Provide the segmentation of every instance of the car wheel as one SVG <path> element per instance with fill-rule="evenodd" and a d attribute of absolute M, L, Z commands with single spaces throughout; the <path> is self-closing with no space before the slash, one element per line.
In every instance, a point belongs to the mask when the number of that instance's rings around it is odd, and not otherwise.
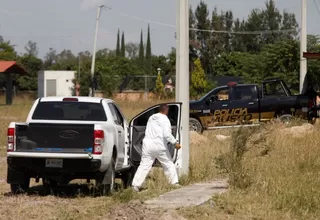
<path fill-rule="evenodd" d="M 30 178 L 26 178 L 23 184 L 10 184 L 11 190 L 12 193 L 15 194 L 19 194 L 24 193 L 29 189 L 30 185 Z"/>
<path fill-rule="evenodd" d="M 112 160 L 107 171 L 103 175 L 96 179 L 96 188 L 100 196 L 107 196 L 111 195 L 114 191 L 115 185 L 115 179 L 116 175 L 115 170 L 115 163 L 113 158 Z M 104 181 L 105 175 L 109 175 L 107 176 L 108 180 L 105 182 L 108 182 L 108 184 L 105 184 Z"/>
<path fill-rule="evenodd" d="M 198 122 L 200 121 L 194 118 L 190 118 L 189 121 L 189 129 L 190 131 L 194 131 L 200 133 L 204 132 L 203 131 L 203 128 L 200 122 Z"/>

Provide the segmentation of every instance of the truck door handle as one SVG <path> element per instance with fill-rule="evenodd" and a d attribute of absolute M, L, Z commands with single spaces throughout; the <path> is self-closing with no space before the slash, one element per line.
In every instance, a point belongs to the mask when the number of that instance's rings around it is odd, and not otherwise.
<path fill-rule="evenodd" d="M 223 104 L 222 107 L 227 107 L 229 105 L 227 104 Z"/>
<path fill-rule="evenodd" d="M 121 134 L 123 132 L 119 131 L 118 130 L 118 134 Z"/>
<path fill-rule="evenodd" d="M 252 102 L 247 103 L 250 105 L 254 105 L 256 103 Z"/>

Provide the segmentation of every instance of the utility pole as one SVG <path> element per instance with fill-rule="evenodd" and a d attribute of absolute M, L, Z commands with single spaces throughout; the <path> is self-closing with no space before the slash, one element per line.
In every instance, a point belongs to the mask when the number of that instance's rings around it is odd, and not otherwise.
<path fill-rule="evenodd" d="M 94 76 L 95 64 L 96 48 L 97 38 L 98 32 L 99 22 L 101 11 L 101 9 L 105 7 L 104 5 L 100 5 L 99 7 L 98 5 L 96 20 L 95 34 L 94 39 L 94 44 L 92 57 L 91 72 L 91 83 L 92 81 L 91 89 L 90 93 L 93 98 L 94 96 L 94 86 L 93 82 Z"/>
<path fill-rule="evenodd" d="M 179 15 L 180 13 L 179 26 L 176 28 L 179 28 L 179 33 L 180 37 L 179 42 L 179 70 L 177 77 L 178 81 L 177 80 L 178 88 L 178 102 L 182 102 L 181 121 L 181 127 L 180 134 L 182 135 L 182 139 L 181 143 L 182 147 L 181 149 L 182 159 L 181 169 L 179 173 L 181 175 L 188 175 L 189 171 L 189 7 L 188 0 L 180 0 L 180 10 Z"/>
<path fill-rule="evenodd" d="M 301 0 L 302 4 L 301 5 L 301 22 L 300 41 L 300 87 L 300 94 L 302 94 L 306 92 L 307 86 L 307 82 L 306 78 L 307 72 L 307 59 L 303 57 L 303 53 L 307 51 L 307 29 L 306 31 L 307 25 L 307 1 L 305 0 Z"/>
<path fill-rule="evenodd" d="M 180 22 L 180 0 L 176 0 L 176 36 L 176 71 L 175 88 L 175 99 L 176 101 L 180 100 L 179 95 L 179 81 L 180 57 L 180 37 L 180 26 L 179 28 Z"/>

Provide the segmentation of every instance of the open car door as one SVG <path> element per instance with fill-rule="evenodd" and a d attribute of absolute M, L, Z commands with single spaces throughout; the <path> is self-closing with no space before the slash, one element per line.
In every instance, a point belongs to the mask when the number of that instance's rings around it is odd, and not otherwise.
<path fill-rule="evenodd" d="M 159 112 L 159 108 L 160 104 L 153 106 L 142 112 L 133 118 L 130 122 L 129 126 L 130 140 L 129 159 L 131 164 L 135 166 L 139 166 L 141 160 L 142 152 L 142 142 L 145 136 L 145 132 L 147 123 L 150 116 L 154 114 Z M 181 103 L 164 103 L 168 105 L 169 109 L 168 117 L 171 123 L 173 136 L 180 141 L 180 135 L 181 113 Z M 177 151 L 175 148 L 175 146 L 168 142 L 168 147 L 171 157 L 175 163 L 177 159 Z"/>

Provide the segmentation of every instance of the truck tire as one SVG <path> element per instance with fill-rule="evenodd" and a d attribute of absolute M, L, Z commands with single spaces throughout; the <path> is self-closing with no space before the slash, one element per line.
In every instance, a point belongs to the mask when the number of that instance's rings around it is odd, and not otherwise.
<path fill-rule="evenodd" d="M 130 169 L 125 172 L 122 178 L 123 186 L 125 189 L 131 187 L 133 179 L 137 169 L 135 166 L 132 166 Z"/>
<path fill-rule="evenodd" d="M 43 194 L 46 195 L 54 194 L 54 189 L 58 187 L 58 183 L 54 180 L 52 179 L 42 178 L 43 186 Z"/>
<path fill-rule="evenodd" d="M 115 161 L 112 157 L 112 159 L 107 171 L 101 176 L 96 179 L 96 188 L 100 196 L 108 196 L 112 194 L 114 190 L 115 186 L 115 179 L 116 175 L 115 168 Z"/>
<path fill-rule="evenodd" d="M 194 118 L 190 118 L 189 121 L 189 129 L 190 131 L 194 131 L 199 133 L 202 134 L 203 132 L 203 127 L 199 120 L 198 120 Z"/>
<path fill-rule="evenodd" d="M 291 124 L 289 123 L 293 120 L 293 116 L 289 114 L 284 114 L 286 115 L 282 115 L 278 117 L 278 120 L 286 125 Z"/>
<path fill-rule="evenodd" d="M 26 178 L 24 183 L 22 184 L 10 184 L 11 190 L 12 193 L 15 194 L 19 194 L 24 193 L 29 189 L 30 185 L 30 178 Z"/>

